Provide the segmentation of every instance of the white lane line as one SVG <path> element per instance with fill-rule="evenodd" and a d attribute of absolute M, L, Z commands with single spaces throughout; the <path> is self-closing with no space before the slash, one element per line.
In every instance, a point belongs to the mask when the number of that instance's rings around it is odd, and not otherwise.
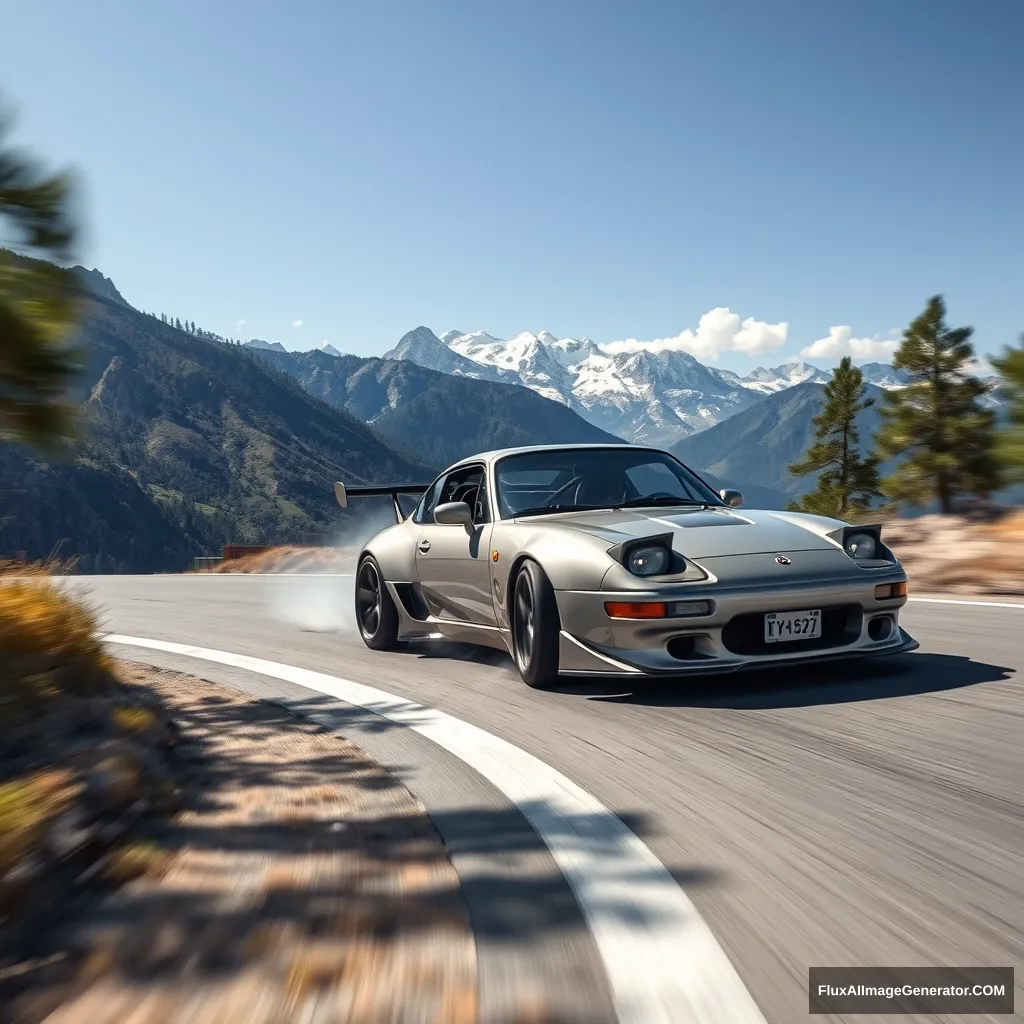
<path fill-rule="evenodd" d="M 118 575 L 114 577 L 100 577 L 69 574 L 54 576 L 59 579 L 90 581 L 114 578 L 121 580 L 149 580 L 158 579 L 162 582 L 168 580 L 189 580 L 220 577 L 273 579 L 288 578 L 328 578 L 351 577 L 354 573 L 264 573 L 223 572 L 219 573 L 188 573 L 160 575 Z M 15 579 L 30 579 L 34 577 L 0 577 Z"/>
<path fill-rule="evenodd" d="M 292 682 L 362 708 L 413 730 L 455 755 L 497 787 L 520 810 L 549 849 L 574 892 L 607 972 L 620 1024 L 766 1024 L 764 1019 L 717 940 L 673 877 L 636 834 L 598 800 L 546 763 L 508 742 L 458 718 L 358 682 L 294 666 L 235 653 L 139 637 L 111 634 L 103 638 L 109 643 L 157 650 L 224 664 Z"/>
<path fill-rule="evenodd" d="M 1024 601 L 1017 603 L 954 599 L 922 597 L 910 597 L 908 601 L 912 602 L 980 607 L 988 607 L 1024 610 Z"/>

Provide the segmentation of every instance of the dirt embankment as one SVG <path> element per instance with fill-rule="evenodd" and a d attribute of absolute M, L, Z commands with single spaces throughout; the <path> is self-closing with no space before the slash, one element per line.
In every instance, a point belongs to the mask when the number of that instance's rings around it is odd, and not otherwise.
<path fill-rule="evenodd" d="M 960 516 L 931 515 L 914 520 L 899 519 L 886 522 L 882 537 L 904 565 L 911 580 L 911 593 L 917 592 L 1004 595 L 1024 595 L 1024 510 L 1017 510 L 987 522 Z"/>
<path fill-rule="evenodd" d="M 213 573 L 323 573 L 351 571 L 357 551 L 353 548 L 280 546 L 271 548 L 266 551 L 220 562 L 212 568 L 199 571 Z"/>

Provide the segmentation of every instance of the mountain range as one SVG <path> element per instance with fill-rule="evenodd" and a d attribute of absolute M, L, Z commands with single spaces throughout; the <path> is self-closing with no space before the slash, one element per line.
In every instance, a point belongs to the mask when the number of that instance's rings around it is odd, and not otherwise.
<path fill-rule="evenodd" d="M 630 442 L 668 446 L 717 424 L 756 404 L 763 397 L 803 383 L 825 383 L 831 374 L 798 359 L 773 367 L 759 367 L 744 375 L 705 365 L 681 349 L 606 351 L 588 339 L 557 338 L 544 330 L 540 334 L 524 333 L 505 341 L 481 332 L 466 334 L 453 330 L 439 336 L 423 325 L 406 334 L 384 358 L 405 360 L 447 374 L 523 385 L 572 409 L 593 424 Z M 861 367 L 867 381 L 880 387 L 901 387 L 905 381 L 905 375 L 880 362 Z"/>
<path fill-rule="evenodd" d="M 47 461 L 25 445 L 0 442 L 0 557 L 45 558 L 56 549 L 92 572 L 180 570 L 196 554 L 215 553 L 223 543 L 330 542 L 347 518 L 333 501 L 332 481 L 381 482 L 398 478 L 427 481 L 442 467 L 471 452 L 512 445 L 643 440 L 668 446 L 715 487 L 740 487 L 750 505 L 779 508 L 814 481 L 793 481 L 787 468 L 808 446 L 827 374 L 799 360 L 737 376 L 678 351 L 606 353 L 588 340 L 558 339 L 544 332 L 504 342 L 486 335 L 449 332 L 439 338 L 424 326 L 408 333 L 385 358 L 346 356 L 328 344 L 309 352 L 289 352 L 279 342 L 256 340 L 240 346 L 190 326 L 183 329 L 132 307 L 109 279 L 96 270 L 75 269 L 90 295 L 75 340 L 88 355 L 72 396 L 79 404 L 80 434 L 60 459 Z M 875 389 L 901 386 L 900 376 L 883 363 L 863 367 Z M 862 428 L 866 440 L 874 430 L 868 415 Z"/>

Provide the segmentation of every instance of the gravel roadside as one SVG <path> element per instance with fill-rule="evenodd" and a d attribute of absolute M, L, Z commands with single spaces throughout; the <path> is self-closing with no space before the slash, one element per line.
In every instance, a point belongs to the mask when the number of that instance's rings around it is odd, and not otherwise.
<path fill-rule="evenodd" d="M 178 1024 L 272 1024 L 394 1021 L 466 1024 L 477 1021 L 477 971 L 474 940 L 455 871 L 426 812 L 399 780 L 341 737 L 279 708 L 188 675 L 128 664 L 121 668 L 126 680 L 151 688 L 165 704 L 181 732 L 180 780 L 185 794 L 184 809 L 153 838 L 166 855 L 159 868 L 107 895 L 66 928 L 58 944 L 78 964 L 72 987 L 62 986 L 59 1008 L 33 1017 L 33 1008 L 54 1003 L 53 992 L 38 989 L 17 1008 L 17 1022 L 45 1019 L 52 1024 Z"/>

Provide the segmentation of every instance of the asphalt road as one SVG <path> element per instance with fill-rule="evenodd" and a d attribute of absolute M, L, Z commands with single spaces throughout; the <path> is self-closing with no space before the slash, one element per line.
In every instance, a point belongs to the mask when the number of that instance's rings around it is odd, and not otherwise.
<path fill-rule="evenodd" d="M 917 653 L 849 668 L 656 685 L 632 692 L 618 684 L 574 683 L 557 692 L 533 692 L 519 681 L 507 657 L 462 649 L 373 654 L 346 628 L 349 581 L 333 577 L 177 577 L 98 577 L 74 582 L 90 591 L 110 632 L 188 643 L 258 656 L 363 681 L 469 721 L 536 755 L 589 791 L 630 825 L 679 881 L 729 956 L 767 1021 L 788 1023 L 806 1017 L 808 966 L 939 965 L 1015 966 L 1019 1007 L 1024 949 L 1024 604 L 1016 608 L 910 603 L 902 623 L 923 645 Z"/>

